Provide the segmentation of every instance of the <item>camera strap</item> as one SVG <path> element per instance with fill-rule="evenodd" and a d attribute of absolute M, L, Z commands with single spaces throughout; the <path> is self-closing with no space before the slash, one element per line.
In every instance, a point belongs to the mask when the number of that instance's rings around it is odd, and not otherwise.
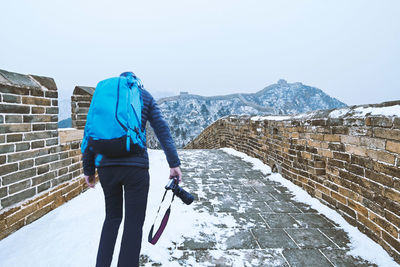
<path fill-rule="evenodd" d="M 171 205 L 174 199 L 175 195 L 175 193 L 173 193 L 170 205 L 166 211 L 162 220 L 159 227 L 154 236 L 153 235 L 154 226 L 160 210 L 161 209 L 161 205 L 164 200 L 168 190 L 166 190 L 163 196 L 162 200 L 160 204 L 155 218 L 152 226 L 149 233 L 148 238 L 148 242 L 154 245 L 155 245 L 161 236 L 161 235 L 166 227 L 169 217 L 171 210 Z"/>

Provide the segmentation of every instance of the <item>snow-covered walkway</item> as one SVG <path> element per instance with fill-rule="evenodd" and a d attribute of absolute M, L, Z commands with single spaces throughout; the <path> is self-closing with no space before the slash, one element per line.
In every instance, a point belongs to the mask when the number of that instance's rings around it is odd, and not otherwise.
<path fill-rule="evenodd" d="M 321 204 L 299 188 L 277 174 L 270 174 L 270 168 L 259 161 L 229 148 L 220 150 L 179 150 L 184 174 L 182 186 L 197 197 L 191 206 L 184 205 L 178 198 L 174 201 L 170 220 L 164 234 L 154 247 L 147 242 L 147 235 L 162 196 L 169 172 L 163 151 L 149 150 L 151 180 L 148 205 L 143 238 L 141 266 L 227 266 L 374 266 L 398 266 L 382 248 L 346 222 L 334 211 Z M 94 266 L 104 214 L 104 197 L 99 183 L 95 189 L 91 189 L 0 242 L 0 267 L 28 266 L 61 266 Z M 116 265 L 121 235 L 118 236 L 112 267 Z"/>

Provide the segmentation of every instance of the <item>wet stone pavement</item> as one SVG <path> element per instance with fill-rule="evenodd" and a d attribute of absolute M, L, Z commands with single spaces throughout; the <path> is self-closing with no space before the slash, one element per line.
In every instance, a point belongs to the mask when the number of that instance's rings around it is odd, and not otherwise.
<path fill-rule="evenodd" d="M 184 188 L 195 195 L 194 209 L 200 212 L 206 212 L 216 217 L 231 216 L 233 224 L 228 224 L 221 223 L 211 230 L 206 228 L 197 239 L 188 238 L 174 248 L 182 251 L 181 256 L 173 260 L 184 266 L 359 266 L 376 266 L 361 259 L 345 254 L 349 249 L 350 242 L 346 233 L 336 224 L 304 203 L 296 202 L 289 190 L 276 182 L 269 180 L 268 176 L 259 171 L 252 169 L 252 164 L 219 150 L 180 150 L 179 154 L 181 158 L 183 168 Z M 188 264 L 189 257 L 196 260 L 195 264 Z"/>

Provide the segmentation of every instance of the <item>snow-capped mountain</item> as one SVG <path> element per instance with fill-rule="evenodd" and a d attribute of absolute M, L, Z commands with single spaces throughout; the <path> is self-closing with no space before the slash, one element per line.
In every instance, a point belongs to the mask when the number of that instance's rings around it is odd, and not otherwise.
<path fill-rule="evenodd" d="M 318 88 L 308 86 L 298 82 L 294 83 L 288 83 L 284 80 L 279 80 L 278 83 L 269 86 L 256 93 L 240 94 L 234 94 L 222 96 L 215 96 L 207 97 L 196 95 L 192 95 L 184 92 L 177 96 L 169 97 L 158 100 L 159 107 L 171 130 L 171 132 L 177 147 L 182 147 L 189 142 L 214 121 L 224 116 L 233 114 L 242 115 L 281 115 L 302 113 L 322 109 L 330 109 L 347 106 L 343 102 L 331 97 Z M 149 147 L 159 147 L 156 139 L 152 131 L 149 131 L 148 136 Z"/>
<path fill-rule="evenodd" d="M 284 80 L 279 80 L 278 83 L 269 86 L 255 93 L 239 94 L 206 97 L 182 92 L 181 95 L 162 98 L 157 101 L 165 119 L 166 119 L 177 147 L 182 147 L 189 142 L 210 124 L 221 117 L 234 114 L 241 115 L 284 115 L 302 113 L 322 109 L 330 109 L 347 106 L 342 102 L 329 96 L 319 89 L 314 87 L 304 85 L 301 83 L 288 83 Z M 71 127 L 70 116 L 70 99 L 59 99 L 59 113 L 60 127 Z M 148 146 L 152 148 L 160 147 L 154 135 L 153 131 L 148 126 Z M 161 94 L 151 92 L 155 98 Z"/>

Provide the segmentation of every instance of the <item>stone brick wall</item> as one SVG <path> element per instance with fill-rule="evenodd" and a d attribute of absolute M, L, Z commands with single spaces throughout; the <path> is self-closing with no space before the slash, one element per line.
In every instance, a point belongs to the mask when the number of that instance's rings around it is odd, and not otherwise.
<path fill-rule="evenodd" d="M 94 93 L 95 88 L 93 87 L 80 86 L 76 86 L 71 97 L 71 111 L 72 127 L 78 129 L 84 129 L 86 121 L 87 114 L 89 109 L 92 97 Z"/>
<path fill-rule="evenodd" d="M 306 116 L 284 120 L 256 120 L 256 118 L 232 116 L 220 119 L 206 129 L 185 148 L 211 148 L 230 147 L 262 160 L 285 178 L 306 190 L 311 195 L 330 207 L 335 209 L 351 224 L 355 226 L 381 245 L 386 250 L 400 263 L 400 115 L 387 117 L 383 116 L 366 116 L 358 117 L 350 115 L 346 117 L 330 118 L 326 115 L 331 111 L 320 111 L 311 116 Z M 375 107 L 400 104 L 400 101 L 375 105 Z"/>
<path fill-rule="evenodd" d="M 77 195 L 87 188 L 81 176 L 82 170 L 80 147 L 83 130 L 67 130 L 58 132 L 58 94 L 54 79 L 32 75 L 23 75 L 0 70 L 0 240 L 25 225 L 33 221 Z"/>

